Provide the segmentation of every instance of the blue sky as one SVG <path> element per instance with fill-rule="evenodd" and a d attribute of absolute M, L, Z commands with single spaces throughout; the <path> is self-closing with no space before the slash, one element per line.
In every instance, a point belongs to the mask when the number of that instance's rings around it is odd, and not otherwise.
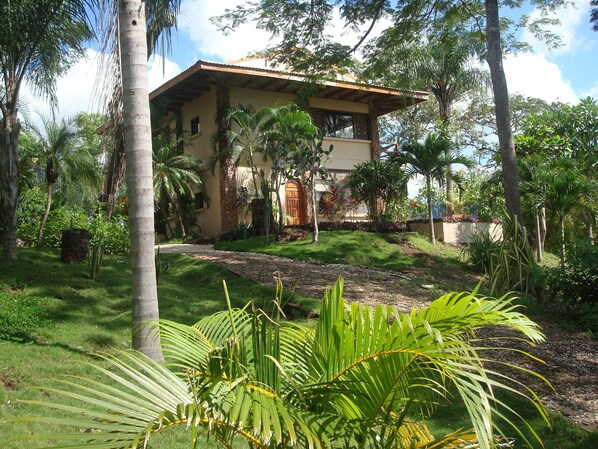
<path fill-rule="evenodd" d="M 548 49 L 525 32 L 520 37 L 533 45 L 533 52 L 506 56 L 504 64 L 510 92 L 517 92 L 551 101 L 557 100 L 572 103 L 588 95 L 598 97 L 598 32 L 593 32 L 589 23 L 589 0 L 576 0 L 573 5 L 556 13 L 562 23 L 554 31 L 562 36 L 563 46 L 555 50 Z M 200 59 L 223 62 L 239 59 L 251 52 L 262 49 L 268 42 L 268 35 L 248 24 L 229 36 L 224 36 L 209 21 L 210 17 L 223 13 L 225 8 L 232 8 L 240 0 L 183 0 L 178 30 L 173 37 L 173 51 L 163 63 L 158 57 L 150 62 L 149 73 L 150 89 L 154 89 Z M 81 111 L 94 111 L 97 107 L 93 95 L 97 64 L 97 53 L 92 49 L 88 49 L 88 58 L 75 65 L 58 83 L 59 116 L 69 116 Z M 29 94 L 30 110 L 47 110 L 47 104 Z M 342 37 L 345 42 L 356 38 L 354 34 L 345 32 L 339 27 L 330 29 L 331 34 Z"/>

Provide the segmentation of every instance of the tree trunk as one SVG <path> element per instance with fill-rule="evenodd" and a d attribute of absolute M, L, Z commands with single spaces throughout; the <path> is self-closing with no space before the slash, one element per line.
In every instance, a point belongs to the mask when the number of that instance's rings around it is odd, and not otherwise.
<path fill-rule="evenodd" d="M 129 220 L 131 240 L 132 292 L 132 347 L 142 352 L 154 360 L 162 361 L 159 335 L 152 325 L 159 317 L 154 254 L 154 207 L 152 177 L 152 150 L 150 116 L 148 90 L 145 3 L 141 0 L 119 0 L 119 41 L 121 49 L 121 65 L 122 77 L 127 189 L 129 201 Z"/>
<path fill-rule="evenodd" d="M 312 216 L 313 230 L 312 243 L 318 243 L 319 235 L 319 231 L 317 215 L 317 202 L 315 185 L 314 180 L 314 175 L 312 174 L 309 180 L 309 186 L 311 194 Z"/>
<path fill-rule="evenodd" d="M 17 227 L 17 214 L 16 210 L 18 197 L 18 154 L 20 125 L 15 108 L 4 115 L 0 132 L 0 196 L 2 203 L 3 237 L 2 235 L 3 249 L 3 258 L 13 260 L 17 260 L 17 235 L 16 231 Z M 17 98 L 9 92 L 6 98 Z"/>
<path fill-rule="evenodd" d="M 41 245 L 42 236 L 44 227 L 50 212 L 52 196 L 52 183 L 48 182 L 47 191 L 47 199 L 46 208 L 40 224 L 37 240 L 37 246 Z"/>
<path fill-rule="evenodd" d="M 543 251 L 545 246 L 545 241 L 547 233 L 546 215 L 546 211 L 545 207 L 542 207 L 540 213 L 540 225 L 541 247 Z"/>
<path fill-rule="evenodd" d="M 434 225 L 433 219 L 432 206 L 432 197 L 431 180 L 430 176 L 426 176 L 426 189 L 427 197 L 428 215 L 430 230 L 430 240 L 435 247 L 436 243 Z"/>
<path fill-rule="evenodd" d="M 487 62 L 490 69 L 495 107 L 496 122 L 502 165 L 506 207 L 507 211 L 512 217 L 516 216 L 522 225 L 524 224 L 522 213 L 519 186 L 517 162 L 512 131 L 509 107 L 508 88 L 502 62 L 501 38 L 499 24 L 499 13 L 497 0 L 485 0 L 486 26 Z"/>
<path fill-rule="evenodd" d="M 224 232 L 234 230 L 238 223 L 237 201 L 236 198 L 237 194 L 236 175 L 237 168 L 231 156 L 230 155 L 220 160 L 219 165 L 219 181 L 220 193 L 221 215 L 221 230 Z M 216 89 L 216 121 L 219 138 L 218 143 L 218 148 L 222 154 L 225 154 L 228 144 L 226 136 L 226 132 L 228 129 L 228 124 L 225 119 L 227 110 L 230 106 L 230 100 L 228 88 L 225 86 L 218 85 Z"/>
<path fill-rule="evenodd" d="M 565 269 L 566 258 L 565 239 L 565 221 L 564 217 L 561 217 L 560 221 L 561 241 L 561 267 L 564 272 Z"/>
<path fill-rule="evenodd" d="M 536 242 L 537 256 L 537 260 L 538 262 L 542 262 L 543 256 L 542 240 L 540 218 L 540 212 L 536 210 L 535 218 L 536 216 Z"/>

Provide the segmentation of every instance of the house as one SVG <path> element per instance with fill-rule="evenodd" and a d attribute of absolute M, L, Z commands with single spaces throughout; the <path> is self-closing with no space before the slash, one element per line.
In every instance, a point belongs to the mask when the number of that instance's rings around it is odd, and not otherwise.
<path fill-rule="evenodd" d="M 202 160 L 208 160 L 214 151 L 214 137 L 225 130 L 226 124 L 223 118 L 227 108 L 250 105 L 256 108 L 286 104 L 300 100 L 309 111 L 315 124 L 326 130 L 325 145 L 333 144 L 333 150 L 327 168 L 339 178 L 347 175 L 355 165 L 380 156 L 378 117 L 426 100 L 429 96 L 424 92 L 399 90 L 365 84 L 350 76 L 345 76 L 315 84 L 307 77 L 271 68 L 264 59 L 253 58 L 226 64 L 200 61 L 150 93 L 150 101 L 164 112 L 164 123 L 185 136 L 189 142 L 185 151 Z M 238 222 L 237 201 L 238 184 L 243 182 L 244 168 L 225 161 L 220 163 L 214 173 L 206 176 L 203 190 L 196 197 L 196 213 L 197 223 L 205 236 L 215 236 L 225 231 L 234 229 Z M 283 188 L 283 204 L 293 223 L 299 224 L 308 223 L 307 197 L 299 180 L 288 181 Z M 226 146 L 226 141 L 219 141 L 217 145 Z"/>

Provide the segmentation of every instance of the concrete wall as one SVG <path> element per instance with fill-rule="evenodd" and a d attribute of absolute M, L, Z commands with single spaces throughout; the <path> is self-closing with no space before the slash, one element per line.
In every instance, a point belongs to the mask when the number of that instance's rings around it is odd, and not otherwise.
<path fill-rule="evenodd" d="M 473 235 L 477 232 L 482 232 L 488 229 L 491 236 L 497 239 L 502 237 L 502 228 L 500 224 L 481 222 L 448 222 L 434 221 L 434 228 L 436 239 L 448 244 L 457 245 L 470 242 Z M 408 228 L 410 231 L 417 232 L 423 235 L 429 236 L 429 224 L 425 222 L 408 222 Z"/>

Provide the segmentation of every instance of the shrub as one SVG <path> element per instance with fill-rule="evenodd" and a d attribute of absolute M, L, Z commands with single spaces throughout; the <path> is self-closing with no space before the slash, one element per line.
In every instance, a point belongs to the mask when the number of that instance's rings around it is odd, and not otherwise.
<path fill-rule="evenodd" d="M 492 237 L 487 229 L 473 234 L 470 241 L 464 246 L 462 253 L 462 257 L 466 259 L 475 272 L 482 274 L 488 274 L 490 269 L 490 264 L 491 258 L 499 252 L 501 246 L 500 242 Z"/>
<path fill-rule="evenodd" d="M 0 285 L 0 340 L 6 340 L 19 342 L 32 340 L 32 333 L 46 322 L 48 306 L 53 299 L 45 297 L 26 296 L 20 290 L 13 290 L 4 285 Z"/>
<path fill-rule="evenodd" d="M 548 268 L 544 270 L 546 286 L 550 297 L 556 299 L 565 305 L 572 306 L 587 305 L 598 306 L 598 247 L 592 246 L 586 243 L 578 242 L 570 249 L 567 262 L 564 271 L 560 268 Z"/>

